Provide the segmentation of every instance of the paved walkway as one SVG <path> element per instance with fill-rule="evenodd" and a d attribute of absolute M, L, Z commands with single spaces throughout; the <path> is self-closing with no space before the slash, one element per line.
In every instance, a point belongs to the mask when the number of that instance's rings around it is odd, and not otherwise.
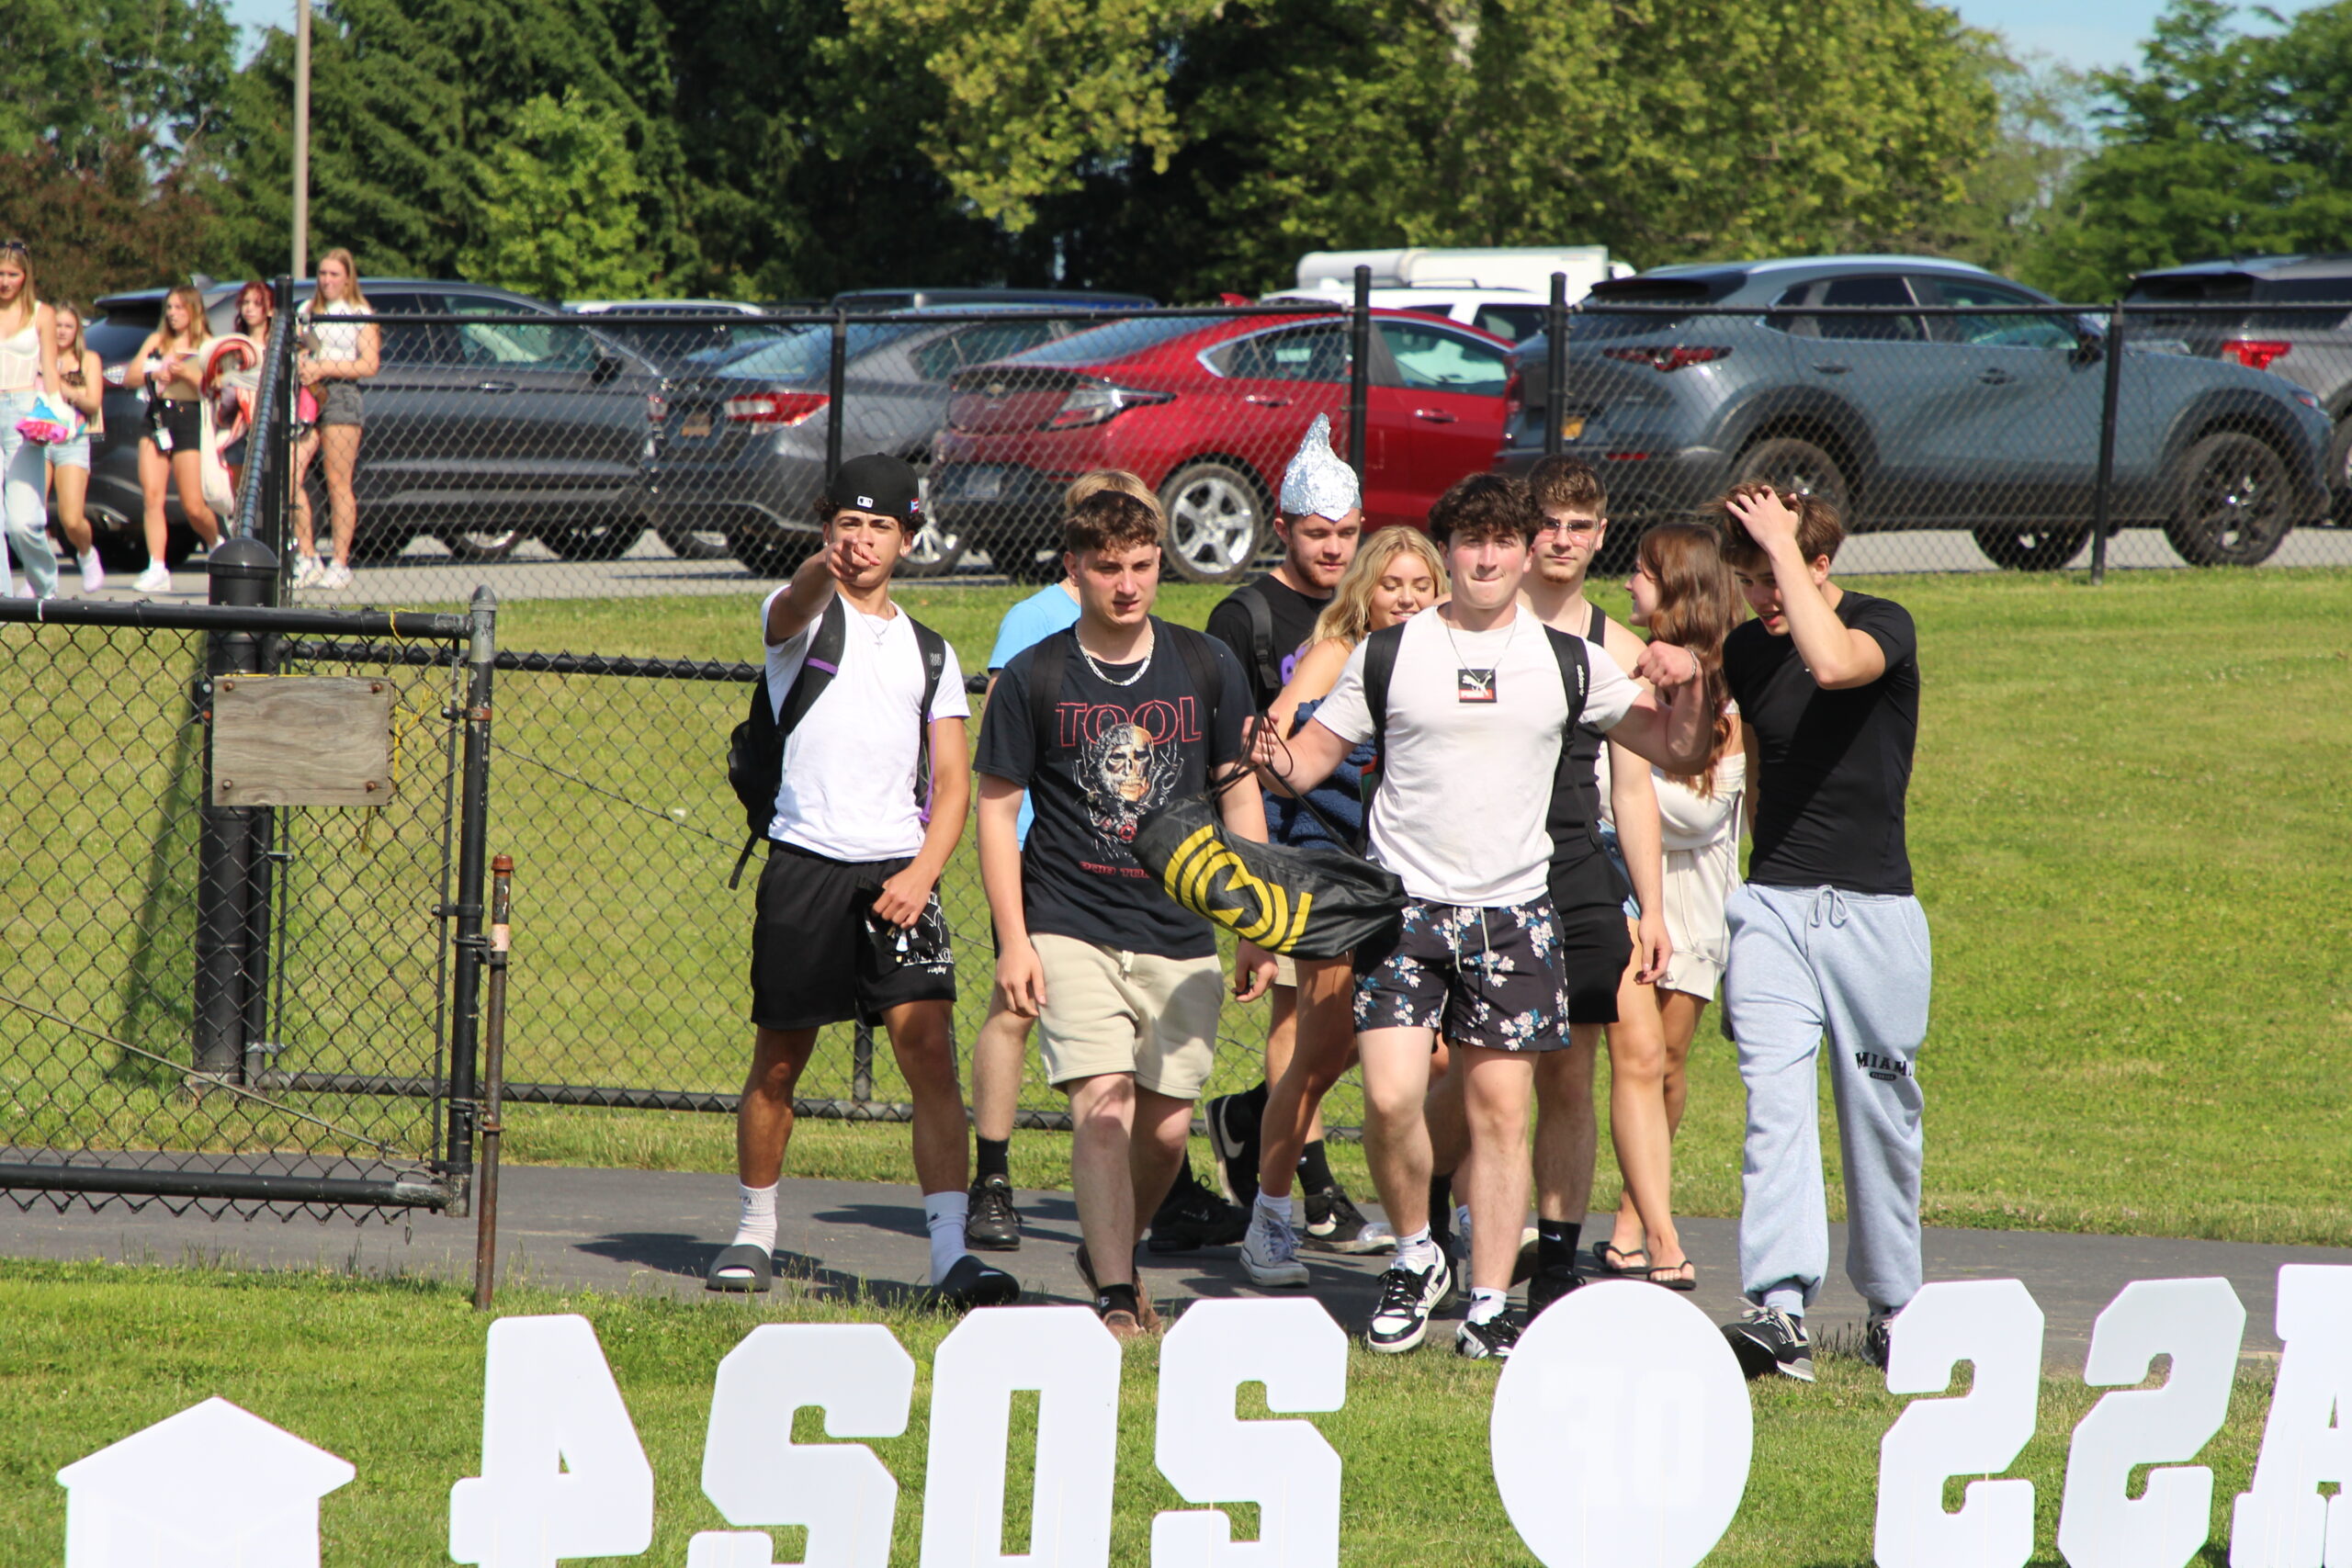
<path fill-rule="evenodd" d="M 503 1172 L 499 1242 L 502 1280 L 703 1298 L 702 1274 L 716 1247 L 732 1232 L 736 1186 L 728 1175 L 517 1167 Z M 2054 1368 L 2079 1370 L 2094 1318 L 2128 1281 L 2219 1275 L 2230 1279 L 2248 1310 L 2247 1359 L 2274 1359 L 2279 1348 L 2272 1330 L 2277 1269 L 2288 1262 L 2352 1266 L 2352 1249 L 2002 1231 L 1929 1229 L 1925 1242 L 1929 1280 L 2014 1277 L 2025 1281 L 2048 1316 L 2046 1358 Z M 160 1213 L 18 1211 L 0 1202 L 0 1256 L 175 1263 L 196 1259 L 260 1268 L 326 1268 L 470 1280 L 475 1223 L 419 1213 L 406 1224 L 211 1220 Z M 927 1252 L 920 1202 L 910 1187 L 788 1179 L 781 1194 L 780 1267 L 829 1293 L 866 1287 L 883 1295 L 910 1292 L 926 1278 Z M 1027 1230 L 1022 1250 L 992 1258 L 1019 1276 L 1034 1300 L 1081 1300 L 1072 1257 L 1080 1234 L 1069 1193 L 1024 1193 L 1020 1200 Z M 1144 1280 L 1160 1303 L 1254 1292 L 1231 1247 L 1169 1257 L 1144 1254 Z M 1682 1232 L 1700 1275 L 1697 1304 L 1721 1319 L 1738 1310 L 1734 1222 L 1690 1218 Z M 1343 1324 L 1358 1324 L 1370 1310 L 1377 1260 L 1316 1257 L 1317 1292 Z M 1854 1332 L 1864 1310 L 1842 1277 L 1843 1227 L 1833 1227 L 1833 1275 L 1811 1317 L 1817 1336 Z"/>

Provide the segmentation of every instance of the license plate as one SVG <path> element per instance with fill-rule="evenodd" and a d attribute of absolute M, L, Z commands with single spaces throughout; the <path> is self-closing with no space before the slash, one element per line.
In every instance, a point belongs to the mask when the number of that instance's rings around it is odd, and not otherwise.
<path fill-rule="evenodd" d="M 681 434 L 689 437 L 707 437 L 711 433 L 712 425 L 710 416 L 705 413 L 689 413 L 682 419 Z"/>
<path fill-rule="evenodd" d="M 1586 417 L 1579 415 L 1564 416 L 1561 426 L 1561 438 L 1565 441 L 1574 441 L 1579 439 L 1583 434 L 1586 423 Z"/>

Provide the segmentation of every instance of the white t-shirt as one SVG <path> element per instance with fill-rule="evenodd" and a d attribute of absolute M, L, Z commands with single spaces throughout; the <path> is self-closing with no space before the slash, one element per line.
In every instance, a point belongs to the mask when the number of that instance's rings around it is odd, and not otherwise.
<path fill-rule="evenodd" d="M 1451 630 L 1432 607 L 1407 622 L 1390 686 L 1381 786 L 1371 803 L 1368 829 L 1374 860 L 1399 874 L 1410 897 L 1435 903 L 1487 908 L 1529 903 L 1544 895 L 1552 845 L 1544 829 L 1567 710 L 1560 672 L 1541 622 L 1522 607 L 1505 626 L 1477 634 Z M 1370 739 L 1374 730 L 1362 685 L 1366 644 L 1360 642 L 1314 719 L 1353 746 Z M 1604 730 L 1619 722 L 1638 699 L 1639 689 L 1601 648 L 1588 644 L 1590 675 L 1584 720 Z M 1459 669 L 1494 671 L 1493 703 L 1463 703 Z"/>
<path fill-rule="evenodd" d="M 316 344 L 314 354 L 318 362 L 354 363 L 361 357 L 360 336 L 364 327 L 357 321 L 311 322 L 312 313 L 330 316 L 373 316 L 373 309 L 350 300 L 329 302 L 315 299 L 306 300 L 297 310 L 302 325 L 314 334 Z"/>
<path fill-rule="evenodd" d="M 837 861 L 873 862 L 912 856 L 922 846 L 925 829 L 914 790 L 920 735 L 916 717 L 923 685 L 922 660 L 910 618 L 902 611 L 885 621 L 868 617 L 845 604 L 845 634 L 837 674 L 786 743 L 781 783 L 768 836 Z M 804 660 L 821 615 L 793 638 L 765 649 L 766 687 L 778 711 Z M 968 717 L 970 710 L 960 667 L 951 644 L 927 720 Z M 762 602 L 759 623 L 763 642 L 771 607 L 786 588 L 780 586 Z"/>

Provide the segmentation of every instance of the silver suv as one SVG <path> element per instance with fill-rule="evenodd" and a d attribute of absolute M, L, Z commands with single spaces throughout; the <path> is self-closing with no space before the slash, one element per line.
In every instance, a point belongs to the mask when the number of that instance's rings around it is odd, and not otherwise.
<path fill-rule="evenodd" d="M 1629 552 L 1643 523 L 1690 514 L 1736 482 L 1755 479 L 1821 494 L 1838 505 L 1851 530 L 1965 529 L 1998 565 L 2051 570 L 2075 558 L 2092 528 L 2106 355 L 2102 326 L 2038 292 L 1967 264 L 1909 256 L 1838 256 L 1667 267 L 1596 286 L 1570 318 L 1563 449 L 1594 463 L 1611 490 L 1612 514 L 1638 525 L 1611 531 L 1612 547 Z M 2271 555 L 2292 527 L 2323 515 L 2329 425 L 2312 393 L 2267 372 L 2133 344 L 2127 333 L 2118 411 L 2111 525 L 2155 525 L 2191 564 L 2252 564 Z M 1525 400 L 1496 466 L 1523 472 L 1542 453 L 1547 354 L 1541 338 L 1521 345 Z"/>

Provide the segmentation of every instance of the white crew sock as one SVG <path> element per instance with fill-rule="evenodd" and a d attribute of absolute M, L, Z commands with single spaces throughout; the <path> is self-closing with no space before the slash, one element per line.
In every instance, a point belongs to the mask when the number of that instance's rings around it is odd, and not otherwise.
<path fill-rule="evenodd" d="M 1500 1315 L 1506 1309 L 1508 1303 L 1507 1292 L 1474 1286 L 1471 1292 L 1472 1302 L 1465 1317 L 1470 1324 L 1483 1325 Z"/>
<path fill-rule="evenodd" d="M 931 1283 L 935 1286 L 943 1282 L 950 1269 L 967 1253 L 965 1236 L 968 1208 L 968 1192 L 962 1190 L 925 1195 L 923 1203 L 931 1253 Z"/>
<path fill-rule="evenodd" d="M 1279 1220 L 1286 1226 L 1294 1223 L 1294 1198 L 1290 1195 L 1276 1197 L 1270 1195 L 1261 1189 L 1256 1196 L 1255 1204 L 1272 1216 Z"/>
<path fill-rule="evenodd" d="M 1429 1226 L 1425 1225 L 1415 1232 L 1399 1238 L 1395 1266 L 1418 1271 L 1424 1270 L 1442 1260 Z"/>
<path fill-rule="evenodd" d="M 777 1185 L 773 1183 L 764 1188 L 755 1189 L 739 1184 L 740 1203 L 739 1223 L 733 1244 L 752 1246 L 773 1253 L 777 1232 Z"/>

